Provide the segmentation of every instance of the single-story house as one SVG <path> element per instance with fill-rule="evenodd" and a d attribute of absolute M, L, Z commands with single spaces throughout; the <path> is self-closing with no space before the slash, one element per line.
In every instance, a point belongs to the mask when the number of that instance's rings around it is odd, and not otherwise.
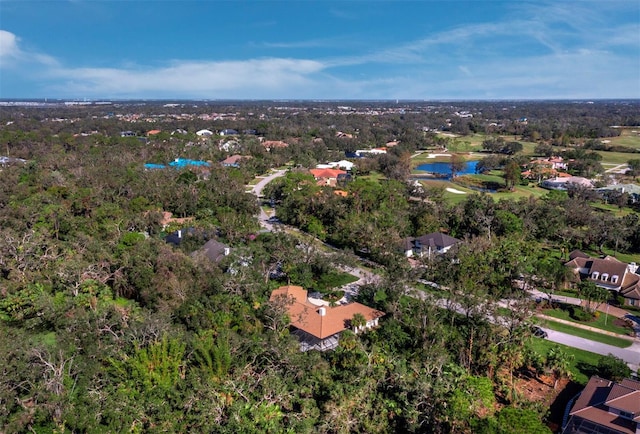
<path fill-rule="evenodd" d="M 213 132 L 207 129 L 203 129 L 196 132 L 196 135 L 200 137 L 208 137 L 213 135 Z"/>
<path fill-rule="evenodd" d="M 347 179 L 348 174 L 345 170 L 325 168 L 327 169 L 311 169 L 310 172 L 314 177 L 318 184 L 319 185 L 336 186 L 339 180 L 343 179 Z"/>
<path fill-rule="evenodd" d="M 234 155 L 227 158 L 220 163 L 225 167 L 233 167 L 237 168 L 240 167 L 240 161 L 243 159 L 248 159 L 252 157 L 250 156 Z"/>
<path fill-rule="evenodd" d="M 578 397 L 567 404 L 568 418 L 563 423 L 562 434 L 593 434 L 597 433 L 606 434 L 640 434 L 640 382 L 632 379 L 624 379 L 619 383 L 593 376 Z"/>
<path fill-rule="evenodd" d="M 607 256 L 603 258 L 593 258 L 578 250 L 569 253 L 569 261 L 564 264 L 580 276 L 581 280 L 588 280 L 594 282 L 597 286 L 619 293 L 625 300 L 625 304 L 636 306 L 640 306 L 640 275 L 636 274 L 638 270 L 638 265 L 634 263 L 627 264 L 611 256 Z"/>
<path fill-rule="evenodd" d="M 202 252 L 206 257 L 215 262 L 219 262 L 226 256 L 230 255 L 230 247 L 214 239 L 210 239 L 198 252 Z"/>
<path fill-rule="evenodd" d="M 377 155 L 385 154 L 387 153 L 386 149 L 382 148 L 374 148 L 372 149 L 357 150 L 356 149 L 355 154 L 360 157 L 364 156 Z"/>
<path fill-rule="evenodd" d="M 237 130 L 233 129 L 224 129 L 219 132 L 220 137 L 221 136 L 236 135 L 238 135 L 239 134 Z"/>
<path fill-rule="evenodd" d="M 445 253 L 455 245 L 462 241 L 443 233 L 431 233 L 416 238 L 412 237 L 404 238 L 402 248 L 406 257 L 410 257 L 414 256 L 422 257 L 426 255 L 429 259 L 434 254 L 441 254 Z"/>
<path fill-rule="evenodd" d="M 577 186 L 590 189 L 594 187 L 593 182 L 586 178 L 577 176 L 563 177 L 557 176 L 559 177 L 552 178 L 545 180 L 541 183 L 541 187 L 550 189 L 559 190 L 566 190 L 573 186 Z"/>
<path fill-rule="evenodd" d="M 308 298 L 307 291 L 299 286 L 288 285 L 275 289 L 270 296 L 270 301 L 274 303 L 283 303 L 287 311 L 294 334 L 299 338 L 301 351 L 315 350 L 322 351 L 333 349 L 338 345 L 340 335 L 344 330 L 350 329 L 357 333 L 377 326 L 379 318 L 385 313 L 359 303 L 353 302 L 336 306 L 331 306 L 321 300 Z M 358 325 L 353 325 L 352 320 L 357 313 L 364 318 L 364 324 Z"/>
<path fill-rule="evenodd" d="M 180 229 L 170 234 L 165 237 L 165 242 L 171 244 L 175 246 L 179 246 L 188 235 L 194 235 L 196 231 L 193 227 L 186 228 Z"/>
<path fill-rule="evenodd" d="M 278 149 L 285 148 L 289 146 L 289 144 L 283 141 L 279 141 L 270 140 L 266 141 L 263 141 L 262 144 L 265 149 L 269 151 L 272 149 Z"/>
<path fill-rule="evenodd" d="M 597 189 L 598 193 L 605 197 L 613 194 L 611 193 L 622 194 L 627 193 L 629 196 L 629 200 L 633 203 L 640 202 L 640 186 L 635 184 L 618 184 L 616 185 L 611 185 Z"/>
<path fill-rule="evenodd" d="M 219 149 L 226 152 L 234 151 L 240 147 L 240 143 L 236 140 L 231 140 L 221 139 L 219 142 Z"/>
<path fill-rule="evenodd" d="M 340 160 L 342 161 L 335 162 L 331 162 L 324 164 L 320 164 L 316 165 L 317 170 L 318 169 L 322 169 L 333 168 L 342 169 L 347 171 L 351 171 L 353 168 L 355 164 L 354 163 L 347 160 Z"/>

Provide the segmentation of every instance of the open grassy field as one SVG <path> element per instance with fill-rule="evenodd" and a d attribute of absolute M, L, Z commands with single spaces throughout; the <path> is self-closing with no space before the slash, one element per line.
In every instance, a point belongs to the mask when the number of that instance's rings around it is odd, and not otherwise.
<path fill-rule="evenodd" d="M 636 149 L 640 149 L 640 128 L 622 128 L 621 131 L 621 135 L 617 137 L 608 138 L 610 145 L 615 145 L 632 147 Z"/>
<path fill-rule="evenodd" d="M 605 169 L 610 168 L 606 166 L 615 164 L 616 165 L 626 164 L 629 160 L 634 159 L 640 159 L 640 153 L 624 153 L 620 152 L 600 151 L 595 151 L 603 157 L 601 163 Z"/>

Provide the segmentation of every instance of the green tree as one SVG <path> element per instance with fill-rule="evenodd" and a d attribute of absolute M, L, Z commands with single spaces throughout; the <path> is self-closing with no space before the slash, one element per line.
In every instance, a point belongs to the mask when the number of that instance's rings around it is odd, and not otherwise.
<path fill-rule="evenodd" d="M 578 283 L 578 288 L 580 296 L 586 300 L 586 306 L 587 311 L 593 313 L 596 309 L 599 304 L 608 300 L 610 294 L 608 290 L 604 288 L 597 286 L 593 281 L 585 280 Z"/>
<path fill-rule="evenodd" d="M 556 345 L 549 350 L 546 361 L 546 365 L 551 371 L 554 377 L 554 389 L 556 389 L 559 380 L 566 377 L 570 378 L 572 374 L 570 370 L 571 361 L 573 360 L 574 356 L 570 354 Z"/>
<path fill-rule="evenodd" d="M 630 377 L 632 372 L 626 363 L 621 359 L 611 354 L 599 358 L 596 370 L 599 376 L 613 381 L 620 382 L 622 379 Z"/>
<path fill-rule="evenodd" d="M 632 159 L 627 162 L 627 163 L 629 167 L 629 173 L 630 175 L 635 177 L 640 175 L 640 159 Z"/>
<path fill-rule="evenodd" d="M 466 160 L 461 156 L 457 154 L 453 154 L 450 158 L 449 166 L 451 173 L 451 179 L 455 178 L 457 174 L 465 169 L 466 165 Z"/>
<path fill-rule="evenodd" d="M 504 171 L 504 176 L 505 180 L 506 188 L 513 191 L 515 185 L 519 182 L 521 174 L 520 167 L 515 160 L 510 160 L 505 164 Z"/>

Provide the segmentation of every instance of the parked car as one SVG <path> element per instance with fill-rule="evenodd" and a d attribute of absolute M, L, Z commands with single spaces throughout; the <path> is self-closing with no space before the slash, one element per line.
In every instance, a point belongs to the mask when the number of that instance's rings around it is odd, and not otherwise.
<path fill-rule="evenodd" d="M 536 326 L 533 326 L 531 329 L 533 335 L 540 338 L 546 338 L 548 337 L 548 333 L 540 327 Z"/>

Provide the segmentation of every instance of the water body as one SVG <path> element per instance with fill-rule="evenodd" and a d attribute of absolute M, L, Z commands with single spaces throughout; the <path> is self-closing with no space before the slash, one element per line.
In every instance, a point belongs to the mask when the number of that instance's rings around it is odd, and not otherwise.
<path fill-rule="evenodd" d="M 424 171 L 430 173 L 435 174 L 442 177 L 450 178 L 452 174 L 451 171 L 451 167 L 449 162 L 436 162 L 432 163 L 428 163 L 422 164 L 416 167 L 416 170 Z M 478 161 L 467 161 L 463 170 L 457 173 L 458 176 L 461 175 L 475 174 Z"/>

